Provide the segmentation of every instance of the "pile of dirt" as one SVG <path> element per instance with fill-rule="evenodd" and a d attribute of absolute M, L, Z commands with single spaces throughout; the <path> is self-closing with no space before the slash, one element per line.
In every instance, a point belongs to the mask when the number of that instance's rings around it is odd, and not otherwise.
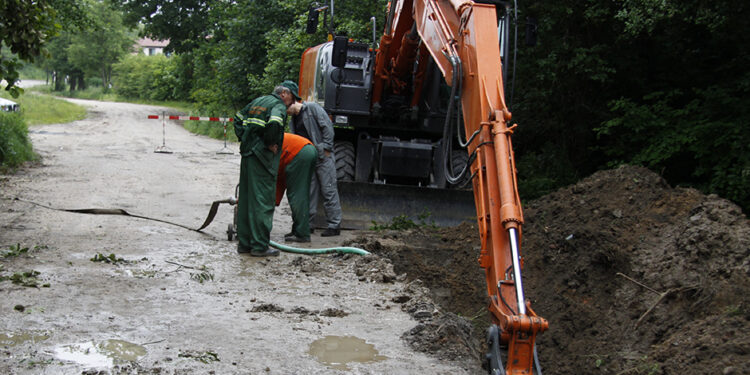
<path fill-rule="evenodd" d="M 539 354 L 547 374 L 599 373 L 604 374 L 750 374 L 750 222 L 738 207 L 729 201 L 691 189 L 672 188 L 659 176 L 644 168 L 626 166 L 617 169 L 599 172 L 576 184 L 529 203 L 524 209 L 523 253 L 525 258 L 524 278 L 526 293 L 535 311 L 550 321 L 550 329 L 538 337 Z M 465 224 L 459 227 L 438 229 L 422 228 L 401 232 L 372 232 L 359 237 L 355 243 L 391 260 L 395 274 L 405 273 L 407 281 L 419 280 L 435 303 L 437 312 L 428 317 L 435 328 L 416 328 L 403 336 L 412 345 L 439 357 L 474 350 L 476 359 L 483 355 L 481 341 L 488 321 L 483 270 L 478 267 L 479 240 L 476 225 Z M 437 345 L 419 347 L 417 336 L 440 342 L 440 337 L 430 337 L 438 327 L 464 327 L 460 324 L 447 324 L 441 320 L 472 322 L 471 340 L 465 340 L 466 329 L 456 329 L 459 345 L 447 340 L 451 349 L 441 351 Z"/>

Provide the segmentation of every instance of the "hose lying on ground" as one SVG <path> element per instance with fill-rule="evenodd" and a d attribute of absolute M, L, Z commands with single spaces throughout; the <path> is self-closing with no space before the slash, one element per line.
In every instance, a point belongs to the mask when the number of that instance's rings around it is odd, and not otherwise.
<path fill-rule="evenodd" d="M 102 209 L 98 208 L 78 209 L 61 209 L 18 198 L 13 199 L 41 207 L 53 210 L 76 213 L 100 215 L 120 215 L 161 222 L 167 224 L 174 225 L 185 229 L 202 233 L 201 230 L 208 226 L 212 221 L 218 209 L 219 204 L 224 203 L 232 204 L 237 203 L 231 198 L 213 202 L 207 218 L 199 229 L 194 229 L 183 225 L 168 221 L 144 216 L 132 214 L 122 209 Z M 348 253 L 360 255 L 369 255 L 369 251 L 354 247 L 338 247 L 314 249 L 300 248 L 293 247 L 280 244 L 270 241 L 271 246 L 285 252 L 312 255 L 332 253 Z"/>
<path fill-rule="evenodd" d="M 324 254 L 337 252 L 338 253 L 348 253 L 360 255 L 368 255 L 371 254 L 367 251 L 359 248 L 353 247 L 341 247 L 321 248 L 317 249 L 299 248 L 289 246 L 270 241 L 270 246 L 286 252 L 310 255 Z"/>

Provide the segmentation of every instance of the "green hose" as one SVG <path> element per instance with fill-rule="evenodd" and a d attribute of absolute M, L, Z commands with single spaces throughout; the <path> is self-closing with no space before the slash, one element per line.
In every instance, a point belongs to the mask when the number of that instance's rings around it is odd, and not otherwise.
<path fill-rule="evenodd" d="M 297 248 L 280 244 L 270 241 L 270 246 L 278 249 L 282 251 L 301 254 L 310 255 L 333 253 L 350 253 L 360 255 L 368 255 L 371 254 L 367 251 L 359 248 L 353 247 L 341 247 L 325 248 L 315 249 Z"/>

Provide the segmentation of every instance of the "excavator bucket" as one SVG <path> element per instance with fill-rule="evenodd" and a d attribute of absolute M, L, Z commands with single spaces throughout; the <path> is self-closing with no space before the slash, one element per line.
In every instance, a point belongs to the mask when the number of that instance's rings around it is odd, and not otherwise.
<path fill-rule="evenodd" d="M 358 182 L 340 182 L 338 184 L 338 191 L 342 209 L 342 229 L 370 229 L 374 224 L 385 225 L 392 223 L 394 218 L 408 219 L 417 224 L 423 224 L 441 226 L 455 226 L 465 221 L 474 222 L 476 218 L 476 213 L 473 194 L 471 190 L 460 190 L 429 188 L 413 186 L 377 184 Z M 326 227 L 323 205 L 320 198 L 317 213 L 314 223 L 315 227 L 322 228 Z"/>

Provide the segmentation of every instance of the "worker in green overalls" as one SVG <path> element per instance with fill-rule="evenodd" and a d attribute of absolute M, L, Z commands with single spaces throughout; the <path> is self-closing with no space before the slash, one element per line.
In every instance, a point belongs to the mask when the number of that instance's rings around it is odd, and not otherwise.
<path fill-rule="evenodd" d="M 272 94 L 257 98 L 237 113 L 234 119 L 235 132 L 240 142 L 240 151 L 241 157 L 237 223 L 238 253 L 249 253 L 253 256 L 278 256 L 278 250 L 269 247 L 274 208 L 276 180 L 288 106 L 299 99 L 297 84 L 291 81 L 284 81 L 274 89 Z"/>

